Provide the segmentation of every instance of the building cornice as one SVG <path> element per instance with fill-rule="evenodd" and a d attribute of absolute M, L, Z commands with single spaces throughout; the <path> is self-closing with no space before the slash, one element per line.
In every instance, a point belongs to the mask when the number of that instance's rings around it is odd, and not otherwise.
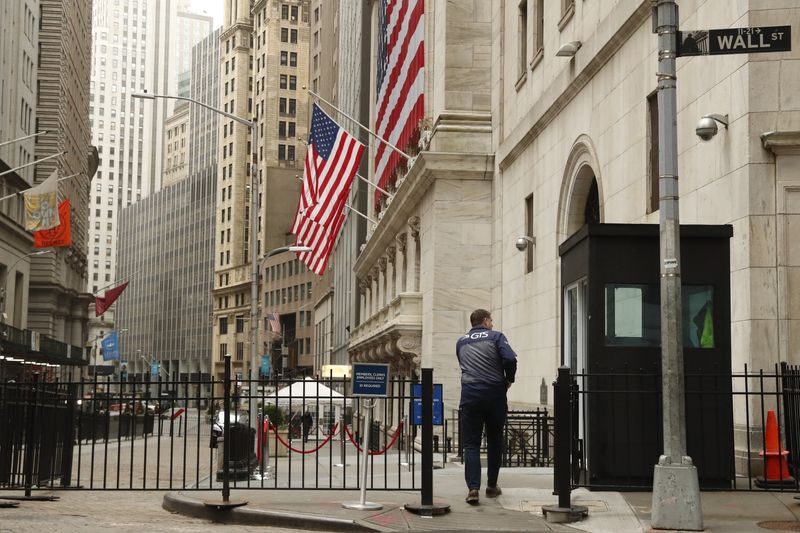
<path fill-rule="evenodd" d="M 651 15 L 651 2 L 647 0 L 625 0 L 618 3 L 599 25 L 591 38 L 585 42 L 573 61 L 579 63 L 580 56 L 591 53 L 596 50 L 595 54 L 575 76 L 573 69 L 565 68 L 561 73 L 549 86 L 517 126 L 500 144 L 497 151 L 500 170 L 504 170 L 510 166 L 539 135 L 587 85 L 640 27 L 644 24 Z M 625 19 L 625 12 L 631 14 Z"/>
<path fill-rule="evenodd" d="M 800 131 L 774 131 L 763 133 L 761 136 L 762 146 L 776 155 L 782 155 L 791 154 L 796 155 L 800 154 Z"/>
<path fill-rule="evenodd" d="M 365 245 L 354 266 L 354 271 L 359 278 L 365 278 L 371 269 L 385 253 L 388 247 L 394 243 L 396 237 L 408 223 L 408 217 L 416 212 L 417 207 L 435 179 L 488 180 L 493 179 L 494 155 L 447 152 L 432 152 L 424 151 L 417 156 L 402 181 L 398 180 L 398 188 L 392 200 L 385 209 L 374 232 Z"/>

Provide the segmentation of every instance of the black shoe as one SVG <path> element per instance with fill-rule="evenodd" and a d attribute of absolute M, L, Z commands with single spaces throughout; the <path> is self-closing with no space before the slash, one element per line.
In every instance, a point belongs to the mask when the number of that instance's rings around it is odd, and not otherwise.
<path fill-rule="evenodd" d="M 486 486 L 488 487 L 485 489 L 485 493 L 486 497 L 491 498 L 495 498 L 503 493 L 499 486 L 491 487 Z"/>
<path fill-rule="evenodd" d="M 474 505 L 478 505 L 479 503 L 479 490 L 473 489 L 474 490 L 469 490 L 468 494 L 465 500 L 467 504 Z"/>

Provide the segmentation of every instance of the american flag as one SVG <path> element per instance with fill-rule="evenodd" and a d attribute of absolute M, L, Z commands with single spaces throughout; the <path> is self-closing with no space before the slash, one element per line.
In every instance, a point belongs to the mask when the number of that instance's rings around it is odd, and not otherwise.
<path fill-rule="evenodd" d="M 323 274 L 329 258 L 332 247 L 344 221 L 344 210 L 351 186 L 365 147 L 337 124 L 315 104 L 313 107 L 312 120 L 304 171 L 303 185 L 292 230 L 296 237 L 296 244 L 311 247 L 313 251 L 297 254 L 310 270 L 319 275 Z"/>
<path fill-rule="evenodd" d="M 419 134 L 419 123 L 424 117 L 424 0 L 380 0 L 378 29 L 379 41 L 377 73 L 376 132 L 379 137 L 404 150 L 417 142 Z M 376 150 L 375 163 L 375 180 L 382 189 L 395 177 L 401 156 L 384 143 L 379 143 Z M 375 195 L 376 207 L 380 198 L 380 191 L 376 190 Z"/>
<path fill-rule="evenodd" d="M 276 333 L 281 334 L 281 326 L 279 318 L 276 314 L 271 313 L 267 313 L 265 318 L 270 330 Z"/>

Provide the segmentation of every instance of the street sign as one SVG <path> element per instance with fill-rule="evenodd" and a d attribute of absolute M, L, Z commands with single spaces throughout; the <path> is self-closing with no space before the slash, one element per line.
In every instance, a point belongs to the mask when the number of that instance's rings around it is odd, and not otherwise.
<path fill-rule="evenodd" d="M 422 386 L 420 383 L 412 384 L 412 425 L 422 425 Z M 433 425 L 443 425 L 443 388 L 442 384 L 434 384 L 433 395 Z"/>
<path fill-rule="evenodd" d="M 158 376 L 159 364 L 157 361 L 152 361 L 151 364 L 151 375 L 154 379 Z"/>
<path fill-rule="evenodd" d="M 677 57 L 689 56 L 776 52 L 784 52 L 791 51 L 791 26 L 767 26 L 763 27 L 752 27 L 704 30 L 682 31 L 677 32 Z"/>
<path fill-rule="evenodd" d="M 260 371 L 262 376 L 270 376 L 270 355 L 262 355 L 261 360 L 261 367 Z"/>
<path fill-rule="evenodd" d="M 357 397 L 386 397 L 388 392 L 389 368 L 389 364 L 357 363 L 352 364 L 352 396 Z"/>

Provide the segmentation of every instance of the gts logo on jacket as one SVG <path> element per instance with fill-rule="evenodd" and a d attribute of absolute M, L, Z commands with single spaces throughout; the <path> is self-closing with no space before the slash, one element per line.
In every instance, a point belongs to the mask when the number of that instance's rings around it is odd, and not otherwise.
<path fill-rule="evenodd" d="M 461 371 L 461 384 L 478 384 L 494 386 L 503 386 L 514 381 L 517 364 L 517 357 L 504 334 L 500 332 L 487 329 L 481 326 L 473 328 L 459 339 L 456 346 L 456 353 Z"/>

